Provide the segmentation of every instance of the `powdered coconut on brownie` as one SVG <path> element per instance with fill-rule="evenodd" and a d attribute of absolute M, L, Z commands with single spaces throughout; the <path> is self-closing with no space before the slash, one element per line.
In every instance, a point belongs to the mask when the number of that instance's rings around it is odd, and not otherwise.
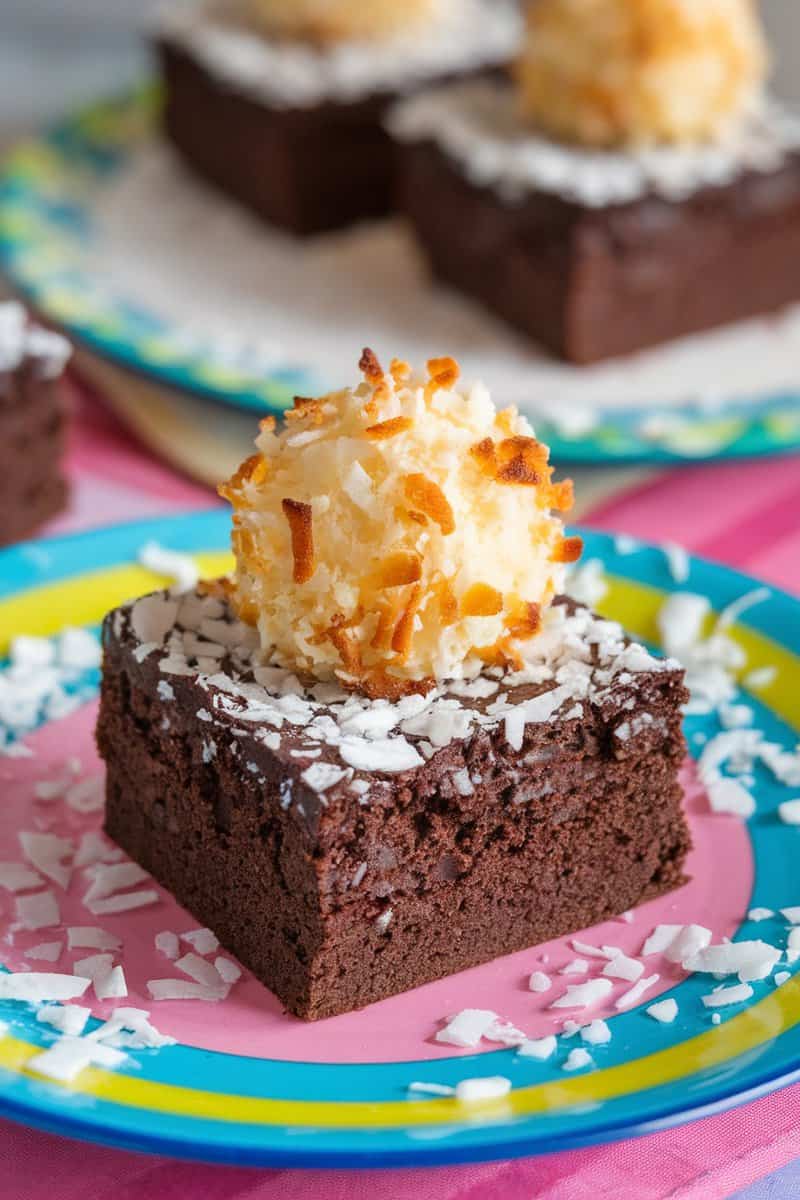
<path fill-rule="evenodd" d="M 222 490 L 234 506 L 235 575 L 181 596 L 158 592 L 110 613 L 104 625 L 105 662 L 98 740 L 108 767 L 107 830 L 299 1016 L 314 1019 L 342 1012 L 608 917 L 681 883 L 689 839 L 676 775 L 685 753 L 679 709 L 687 697 L 680 668 L 626 639 L 621 628 L 562 598 L 565 565 L 581 552 L 557 515 L 571 505 L 571 484 L 554 483 L 546 449 L 516 410 L 497 412 L 484 386 L 462 387 L 453 359 L 432 360 L 423 376 L 394 360 L 388 371 L 366 350 L 360 385 L 316 399 L 299 399 L 281 431 L 265 420 L 254 454 Z"/>

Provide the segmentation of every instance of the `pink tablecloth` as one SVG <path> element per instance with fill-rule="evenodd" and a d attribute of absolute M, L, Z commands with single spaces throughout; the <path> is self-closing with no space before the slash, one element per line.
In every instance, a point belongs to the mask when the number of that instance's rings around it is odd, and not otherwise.
<path fill-rule="evenodd" d="M 638 1141 L 515 1162 L 431 1170 L 345 1173 L 259 1170 L 193 1165 L 81 1145 L 0 1122 L 0 1197 L 30 1200 L 222 1200 L 591 1200 L 607 1196 L 620 1200 L 716 1200 L 730 1196 L 800 1156 L 800 1085 L 739 1110 Z M 649 539 L 680 541 L 696 553 L 729 563 L 791 590 L 800 591 L 800 459 L 788 458 L 772 462 L 696 467 L 666 473 L 592 512 L 588 524 Z M 50 527 L 53 533 L 104 523 L 213 505 L 214 495 L 161 467 L 131 441 L 102 410 L 83 399 L 68 463 L 75 486 L 71 510 Z"/>

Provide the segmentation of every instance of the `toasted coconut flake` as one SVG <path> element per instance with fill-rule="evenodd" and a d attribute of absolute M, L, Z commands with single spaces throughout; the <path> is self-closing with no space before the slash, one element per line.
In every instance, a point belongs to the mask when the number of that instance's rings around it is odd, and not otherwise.
<path fill-rule="evenodd" d="M 449 579 L 442 577 L 434 586 L 435 593 L 438 597 L 441 624 L 444 628 L 457 622 L 459 610 L 458 602 Z"/>
<path fill-rule="evenodd" d="M 397 358 L 391 360 L 390 369 L 390 373 L 396 386 L 400 386 L 406 383 L 410 378 L 412 371 L 411 366 L 406 362 Z"/>
<path fill-rule="evenodd" d="M 455 531 L 455 522 L 452 509 L 443 491 L 436 483 L 419 472 L 404 477 L 404 492 L 408 502 L 439 525 L 443 535 L 448 535 Z"/>
<path fill-rule="evenodd" d="M 262 418 L 259 422 L 259 428 L 261 434 L 274 432 L 276 425 L 276 421 L 274 416 L 270 414 Z"/>
<path fill-rule="evenodd" d="M 470 448 L 470 453 L 483 473 L 493 478 L 497 476 L 497 459 L 494 440 L 490 437 L 486 437 Z"/>
<path fill-rule="evenodd" d="M 241 501 L 243 488 L 254 476 L 257 470 L 263 465 L 264 473 L 256 482 L 262 482 L 266 477 L 266 466 L 260 454 L 254 454 L 244 461 L 229 480 L 218 487 L 218 494 L 234 506 Z"/>
<path fill-rule="evenodd" d="M 548 463 L 549 449 L 534 438 L 522 435 L 516 435 L 506 438 L 496 444 L 491 438 L 486 438 L 470 448 L 470 453 L 482 471 L 498 483 L 529 486 L 534 486 L 548 483 L 551 470 Z"/>
<path fill-rule="evenodd" d="M 498 482 L 528 486 L 540 484 L 546 480 L 548 471 L 548 449 L 533 438 L 525 436 L 513 436 L 503 440 L 497 447 L 498 467 L 496 478 Z"/>
<path fill-rule="evenodd" d="M 460 608 L 460 614 L 464 617 L 484 617 L 497 615 L 503 608 L 503 595 L 495 589 L 486 583 L 476 583 L 470 587 L 461 599 Z"/>
<path fill-rule="evenodd" d="M 349 675 L 358 676 L 362 671 L 362 664 L 360 648 L 354 634 L 344 624 L 344 617 L 339 624 L 335 622 L 327 632 L 327 639 L 333 644 L 340 656 L 343 670 Z"/>
<path fill-rule="evenodd" d="M 371 583 L 378 589 L 394 588 L 418 583 L 422 575 L 422 560 L 419 554 L 414 551 L 400 550 L 388 556 L 371 576 Z"/>
<path fill-rule="evenodd" d="M 420 584 L 415 584 L 406 604 L 405 608 L 398 621 L 393 634 L 391 645 L 393 650 L 403 659 L 410 653 L 413 636 L 414 619 L 418 610 L 422 596 L 422 589 Z"/>
<path fill-rule="evenodd" d="M 540 631 L 542 622 L 541 608 L 539 604 L 532 602 L 519 602 L 508 616 L 506 623 L 506 627 L 510 636 L 517 640 L 524 640 L 534 636 Z"/>
<path fill-rule="evenodd" d="M 294 407 L 285 413 L 285 419 L 289 422 L 300 420 L 308 420 L 312 426 L 320 426 L 324 422 L 331 407 L 330 401 L 328 396 L 313 398 L 294 396 Z"/>
<path fill-rule="evenodd" d="M 382 381 L 384 376 L 384 372 L 378 358 L 374 351 L 367 347 L 364 349 L 358 365 L 367 382 L 372 384 L 376 384 Z"/>
<path fill-rule="evenodd" d="M 521 655 L 513 646 L 509 637 L 499 639 L 490 646 L 473 648 L 473 653 L 478 657 L 488 666 L 494 666 L 517 671 L 522 670 L 524 666 L 524 661 Z"/>
<path fill-rule="evenodd" d="M 383 441 L 408 431 L 414 426 L 411 417 L 397 416 L 367 427 L 364 432 L 367 438 L 374 441 Z"/>
<path fill-rule="evenodd" d="M 571 536 L 562 539 L 561 543 L 556 547 L 553 553 L 552 560 L 559 563 L 574 563 L 580 558 L 583 548 L 583 540 L 578 536 Z"/>
<path fill-rule="evenodd" d="M 459 379 L 460 373 L 460 368 L 457 362 L 451 357 L 442 357 L 429 360 L 427 366 L 430 378 L 424 389 L 425 402 L 429 404 L 438 391 L 451 389 Z"/>
<path fill-rule="evenodd" d="M 552 507 L 558 511 L 564 513 L 571 511 L 574 505 L 574 485 L 572 479 L 567 479 L 551 485 L 551 499 Z"/>
<path fill-rule="evenodd" d="M 370 644 L 373 649 L 387 650 L 391 645 L 393 635 L 400 619 L 403 603 L 402 593 L 394 590 L 391 595 L 385 598 L 380 607 L 378 615 L 378 622 Z"/>
<path fill-rule="evenodd" d="M 428 520 L 424 513 L 413 510 L 405 510 L 404 514 L 405 518 L 415 523 L 423 526 L 427 526 Z"/>
<path fill-rule="evenodd" d="M 374 668 L 362 674 L 355 682 L 342 681 L 343 687 L 364 693 L 369 699 L 384 699 L 394 702 L 411 695 L 427 695 L 435 686 L 434 680 L 429 677 L 418 680 L 405 679 L 390 674 L 382 668 Z"/>
<path fill-rule="evenodd" d="M 282 500 L 282 508 L 289 525 L 294 563 L 293 578 L 295 583 L 302 584 L 312 578 L 315 568 L 313 534 L 312 509 L 309 504 L 286 498 Z"/>
<path fill-rule="evenodd" d="M 235 585 L 230 577 L 225 576 L 209 580 L 202 580 L 197 584 L 196 591 L 201 596 L 210 596 L 215 597 L 225 602 L 231 599 L 235 591 Z"/>

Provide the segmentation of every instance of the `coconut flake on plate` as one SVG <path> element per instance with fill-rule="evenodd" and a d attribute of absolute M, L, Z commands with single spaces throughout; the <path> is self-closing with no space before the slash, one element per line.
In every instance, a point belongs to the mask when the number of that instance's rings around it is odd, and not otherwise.
<path fill-rule="evenodd" d="M 734 985 L 716 988 L 712 993 L 701 997 L 703 1005 L 707 1008 L 717 1008 L 745 1002 L 753 996 L 753 987 L 748 983 L 739 983 Z"/>
<path fill-rule="evenodd" d="M 581 1047 L 579 1047 L 570 1051 L 563 1065 L 563 1070 L 570 1072 L 590 1067 L 594 1067 L 595 1063 L 588 1051 Z"/>
<path fill-rule="evenodd" d="M 27 948 L 24 952 L 25 958 L 37 961 L 42 961 L 53 963 L 59 959 L 63 950 L 63 941 L 56 941 L 44 942 Z"/>
<path fill-rule="evenodd" d="M 158 892 L 153 889 L 147 889 L 139 891 L 125 893 L 110 896 L 106 898 L 93 901 L 86 905 L 94 916 L 110 915 L 129 911 L 155 903 L 160 899 Z"/>
<path fill-rule="evenodd" d="M 689 971 L 707 973 L 719 976 L 738 975 L 740 982 L 747 983 L 768 977 L 781 957 L 780 951 L 766 942 L 759 940 L 727 942 L 716 945 L 710 945 L 692 955 L 683 962 L 684 969 Z"/>
<path fill-rule="evenodd" d="M 558 973 L 565 976 L 576 975 L 582 975 L 587 973 L 589 969 L 589 962 L 584 959 L 574 959 L 561 968 Z"/>
<path fill-rule="evenodd" d="M 69 926 L 67 929 L 68 949 L 94 949 L 102 951 L 117 950 L 123 946 L 120 938 L 96 926 Z"/>
<path fill-rule="evenodd" d="M 83 1031 L 91 1014 L 91 1009 L 82 1005 L 45 1003 L 39 1006 L 36 1011 L 36 1020 L 41 1023 L 46 1024 L 64 1034 L 72 1036 L 79 1036 Z"/>
<path fill-rule="evenodd" d="M 190 952 L 175 961 L 175 967 L 209 990 L 222 989 L 223 983 L 215 967 L 204 958 L 194 952 Z"/>
<path fill-rule="evenodd" d="M 155 935 L 154 942 L 155 948 L 166 957 L 173 961 L 177 958 L 180 952 L 179 938 L 176 933 L 169 931 L 161 931 Z"/>
<path fill-rule="evenodd" d="M 607 997 L 613 989 L 613 983 L 610 979 L 597 978 L 585 983 L 567 986 L 565 993 L 550 1004 L 549 1008 L 567 1008 L 580 1009 L 597 1004 Z"/>
<path fill-rule="evenodd" d="M 619 979 L 634 983 L 643 975 L 645 968 L 643 963 L 636 959 L 620 953 L 609 961 L 604 968 L 602 974 L 613 979 Z"/>
<path fill-rule="evenodd" d="M 455 1098 L 459 1101 L 467 1103 L 477 1103 L 505 1097 L 511 1090 L 512 1085 L 510 1080 L 501 1076 L 471 1078 L 459 1081 L 455 1088 Z"/>
<path fill-rule="evenodd" d="M 782 802 L 778 807 L 778 815 L 781 822 L 788 825 L 800 826 L 800 798 Z"/>
<path fill-rule="evenodd" d="M 115 864 L 99 867 L 94 874 L 91 884 L 83 898 L 84 904 L 91 907 L 92 903 L 106 898 L 114 894 L 134 886 L 150 878 L 149 874 L 138 864 L 134 862 L 122 862 Z"/>
<path fill-rule="evenodd" d="M 773 666 L 764 666 L 766 667 L 756 668 L 747 673 L 743 678 L 742 682 L 744 687 L 750 691 L 758 691 L 763 690 L 771 686 L 774 682 L 777 676 L 777 669 Z"/>
<path fill-rule="evenodd" d="M 48 1001 L 61 1001 L 74 999 L 82 996 L 91 983 L 90 979 L 68 974 L 29 972 L 0 974 L 0 1000 L 20 1000 L 36 1004 Z"/>
<path fill-rule="evenodd" d="M 747 919 L 757 923 L 771 918 L 775 916 L 774 910 L 764 907 L 754 907 L 749 910 L 747 914 Z"/>
<path fill-rule="evenodd" d="M 523 1057 L 533 1058 L 542 1062 L 553 1056 L 557 1048 L 557 1040 L 554 1034 L 535 1039 L 528 1039 L 519 1045 L 517 1053 Z"/>
<path fill-rule="evenodd" d="M 108 972 L 94 979 L 93 984 L 96 997 L 100 1001 L 111 999 L 121 999 L 127 997 L 128 993 L 127 983 L 122 966 L 116 965 Z"/>
<path fill-rule="evenodd" d="M 60 907 L 54 893 L 50 890 L 16 896 L 16 920 L 14 924 L 14 928 L 32 931 L 58 926 L 61 921 Z"/>
<path fill-rule="evenodd" d="M 227 989 L 222 986 L 211 988 L 194 980 L 168 979 L 155 979 L 146 981 L 146 986 L 152 999 L 159 1001 L 166 1000 L 186 1000 L 195 999 L 214 1002 L 224 999 Z"/>
<path fill-rule="evenodd" d="M 576 951 L 579 955 L 592 958 L 607 959 L 608 955 L 604 950 L 586 943 L 576 938 L 572 938 L 571 943 L 572 949 Z"/>
<path fill-rule="evenodd" d="M 214 966 L 217 972 L 224 984 L 231 986 L 241 978 L 242 974 L 241 968 L 233 961 L 223 956 L 217 956 L 214 961 Z"/>
<path fill-rule="evenodd" d="M 618 1010 L 625 1010 L 637 1004 L 645 993 L 658 983 L 660 976 L 657 972 L 645 978 L 640 978 L 633 986 L 616 1000 L 615 1007 Z"/>
<path fill-rule="evenodd" d="M 105 975 L 110 971 L 113 965 L 113 955 L 109 953 L 99 953 L 74 961 L 72 973 L 90 978 L 93 982 Z"/>
<path fill-rule="evenodd" d="M 712 930 L 697 924 L 689 924 L 681 928 L 674 939 L 664 950 L 664 957 L 670 962 L 675 964 L 682 963 L 688 958 L 709 946 L 712 940 Z"/>
<path fill-rule="evenodd" d="M 549 990 L 552 985 L 552 981 L 549 975 L 541 971 L 535 971 L 530 974 L 528 985 L 530 991 L 536 993 L 543 993 Z"/>
<path fill-rule="evenodd" d="M 685 927 L 675 924 L 659 924 L 652 932 L 645 941 L 640 954 L 645 957 L 658 953 L 663 954 Z"/>
<path fill-rule="evenodd" d="M 612 1039 L 612 1034 L 609 1026 L 606 1021 L 599 1019 L 595 1019 L 580 1029 L 580 1036 L 582 1040 L 591 1045 L 607 1045 Z"/>
<path fill-rule="evenodd" d="M 670 997 L 650 1005 L 645 1011 L 652 1018 L 658 1022 L 664 1024 L 672 1024 L 677 1017 L 679 1011 L 677 1002 L 674 998 Z"/>
<path fill-rule="evenodd" d="M 445 1085 L 432 1082 L 423 1082 L 415 1081 L 407 1084 L 407 1091 L 411 1093 L 436 1097 L 451 1097 L 455 1095 L 455 1088 L 449 1085 Z"/>
<path fill-rule="evenodd" d="M 726 813 L 747 819 L 755 814 L 756 808 L 756 803 L 752 794 L 737 780 L 725 777 L 707 783 L 707 793 L 711 810 L 716 813 Z"/>
<path fill-rule="evenodd" d="M 435 1041 L 464 1048 L 475 1048 L 490 1028 L 503 1020 L 497 1014 L 489 1010 L 465 1009 L 450 1018 L 442 1029 L 438 1030 L 434 1036 Z"/>
<path fill-rule="evenodd" d="M 670 575 L 675 583 L 682 585 L 686 583 L 690 576 L 690 558 L 686 548 L 675 543 L 668 542 L 663 544 L 661 548 L 665 557 Z"/>
<path fill-rule="evenodd" d="M 44 879 L 40 874 L 24 864 L 11 862 L 2 862 L 0 866 L 0 888 L 16 893 L 26 891 L 43 885 Z"/>
<path fill-rule="evenodd" d="M 74 849 L 71 839 L 60 837 L 51 833 L 22 831 L 17 835 L 25 857 L 39 873 L 54 882 L 64 890 L 69 886 L 72 868 L 62 861 L 67 857 L 71 857 Z"/>
<path fill-rule="evenodd" d="M 207 956 L 219 950 L 219 940 L 211 930 L 206 928 L 200 928 L 188 931 L 179 935 L 181 940 L 187 943 L 198 955 Z"/>

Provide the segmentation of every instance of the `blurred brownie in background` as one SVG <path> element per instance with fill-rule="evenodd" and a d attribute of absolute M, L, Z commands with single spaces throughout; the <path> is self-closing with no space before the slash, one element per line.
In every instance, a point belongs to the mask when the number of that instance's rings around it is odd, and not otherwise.
<path fill-rule="evenodd" d="M 0 546 L 22 539 L 65 506 L 68 490 L 61 468 L 67 414 L 60 380 L 71 349 L 65 338 L 30 323 L 23 307 L 16 302 L 0 303 Z"/>
<path fill-rule="evenodd" d="M 400 208 L 409 216 L 434 273 L 570 363 L 588 364 L 773 311 L 800 298 L 800 120 L 765 92 L 768 57 L 756 10 L 749 0 L 707 0 L 689 9 L 670 0 L 610 0 L 589 10 L 568 0 L 542 0 L 530 8 L 530 31 L 510 81 L 470 80 L 424 90 L 394 106 L 388 124 L 404 149 L 400 171 Z"/>
<path fill-rule="evenodd" d="M 340 228 L 363 219 L 381 217 L 393 208 L 395 150 L 381 120 L 390 104 L 428 84 L 492 71 L 507 64 L 516 52 L 522 31 L 518 6 L 508 0 L 378 0 L 368 5 L 347 0 L 240 0 L 171 6 L 155 33 L 165 87 L 164 134 L 191 169 L 267 221 L 296 234 L 306 235 Z"/>

